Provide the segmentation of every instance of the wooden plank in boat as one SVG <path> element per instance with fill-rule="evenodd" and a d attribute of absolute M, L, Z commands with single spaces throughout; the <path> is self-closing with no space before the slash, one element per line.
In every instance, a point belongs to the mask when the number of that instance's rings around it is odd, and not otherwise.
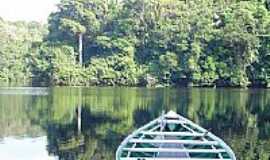
<path fill-rule="evenodd" d="M 186 136 L 201 137 L 206 135 L 204 133 L 200 133 L 184 132 L 156 132 L 142 131 L 141 133 L 145 135 L 159 135 L 174 136 Z"/>
<path fill-rule="evenodd" d="M 159 140 L 153 139 L 132 139 L 128 141 L 131 143 L 152 143 L 150 144 L 157 143 L 163 143 L 180 144 L 188 144 L 205 145 L 219 145 L 219 143 L 215 141 L 209 141 L 193 140 L 169 140 L 163 139 Z"/>
<path fill-rule="evenodd" d="M 224 149 L 185 149 L 169 148 L 123 148 L 124 151 L 137 152 L 158 152 L 156 153 L 161 152 L 173 152 L 171 153 L 179 152 L 196 153 L 222 153 L 227 151 Z"/>

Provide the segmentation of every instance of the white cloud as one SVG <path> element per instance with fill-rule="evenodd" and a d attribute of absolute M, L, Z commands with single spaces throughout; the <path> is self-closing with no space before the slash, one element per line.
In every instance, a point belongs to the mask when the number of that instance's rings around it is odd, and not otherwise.
<path fill-rule="evenodd" d="M 46 22 L 47 19 L 50 13 L 56 10 L 56 6 L 55 5 L 60 1 L 58 0 L 0 0 L 0 17 L 4 18 L 6 20 L 14 21 L 18 20 L 33 21 Z"/>

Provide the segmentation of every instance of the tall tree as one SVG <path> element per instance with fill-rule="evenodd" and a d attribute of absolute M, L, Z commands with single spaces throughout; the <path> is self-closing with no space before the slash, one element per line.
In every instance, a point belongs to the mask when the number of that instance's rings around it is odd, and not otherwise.
<path fill-rule="evenodd" d="M 85 34 L 86 30 L 86 28 L 84 26 L 77 22 L 69 19 L 68 19 L 65 18 L 61 20 L 61 29 L 65 30 L 69 30 L 70 31 L 75 35 L 78 37 L 78 44 L 80 45 L 78 45 L 79 61 L 80 65 L 83 65 L 83 35 Z"/>

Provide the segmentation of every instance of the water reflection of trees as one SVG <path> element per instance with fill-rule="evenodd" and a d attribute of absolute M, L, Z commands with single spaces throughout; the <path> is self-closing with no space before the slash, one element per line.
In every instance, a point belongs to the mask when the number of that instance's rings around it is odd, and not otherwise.
<path fill-rule="evenodd" d="M 32 122 L 27 113 L 27 111 L 29 108 L 29 104 L 31 104 L 32 100 L 32 96 L 16 95 L 6 95 L 0 94 L 0 138 L 11 136 L 15 137 L 26 136 L 37 136 L 42 134 L 41 126 L 37 125 L 33 125 Z"/>
<path fill-rule="evenodd" d="M 48 151 L 52 154 L 57 155 L 62 159 L 72 160 L 75 159 L 108 160 L 113 159 L 116 148 L 124 137 L 133 130 L 159 115 L 162 111 L 171 109 L 176 111 L 211 130 L 216 134 L 222 137 L 232 146 L 240 160 L 251 160 L 256 159 L 268 160 L 270 155 L 270 91 L 264 90 L 213 89 L 153 89 L 119 88 L 53 88 L 49 96 L 44 97 L 29 97 L 27 101 L 22 101 L 21 98 L 13 98 L 14 103 L 9 103 L 10 99 L 2 98 L 0 102 L 1 107 L 0 114 L 3 115 L 10 111 L 7 107 L 3 108 L 8 102 L 12 108 L 21 106 L 20 112 L 15 112 L 14 119 L 22 117 L 29 117 L 31 125 L 40 126 L 47 132 L 48 138 Z M 78 125 L 76 108 L 81 105 L 82 107 L 82 130 L 78 133 Z M 1 127 L 7 127 L 3 122 L 8 119 L 1 116 L 0 120 Z M 14 121 L 9 123 L 18 123 Z"/>
<path fill-rule="evenodd" d="M 105 114 L 93 114 L 86 108 L 82 108 L 82 131 L 78 133 L 77 122 L 76 118 L 68 124 L 52 124 L 47 128 L 48 134 L 48 140 L 49 142 L 48 151 L 54 155 L 58 155 L 60 159 L 89 159 L 89 157 L 99 157 L 102 159 L 108 158 L 114 154 L 111 149 L 115 147 L 111 145 L 116 143 L 107 143 L 114 139 L 113 136 L 116 136 L 112 130 L 108 130 L 111 124 L 118 123 L 118 119 Z M 102 148 L 104 152 L 100 152 Z M 106 136 L 110 135 L 110 137 Z"/>

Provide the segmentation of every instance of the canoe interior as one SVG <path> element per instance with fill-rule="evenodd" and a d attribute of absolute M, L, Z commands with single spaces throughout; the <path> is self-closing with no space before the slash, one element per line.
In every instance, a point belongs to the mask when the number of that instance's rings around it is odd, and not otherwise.
<path fill-rule="evenodd" d="M 230 159 L 234 160 L 236 158 L 227 150 L 226 146 L 215 138 L 212 134 L 201 128 L 195 125 L 188 120 L 183 117 L 179 116 L 175 116 L 176 112 L 173 116 L 168 116 L 164 115 L 153 121 L 136 131 L 125 140 L 119 147 L 117 153 L 117 160 L 149 160 L 153 159 L 160 160 L 166 159 L 171 160 L 178 159 L 185 160 L 183 159 L 196 160 Z"/>

